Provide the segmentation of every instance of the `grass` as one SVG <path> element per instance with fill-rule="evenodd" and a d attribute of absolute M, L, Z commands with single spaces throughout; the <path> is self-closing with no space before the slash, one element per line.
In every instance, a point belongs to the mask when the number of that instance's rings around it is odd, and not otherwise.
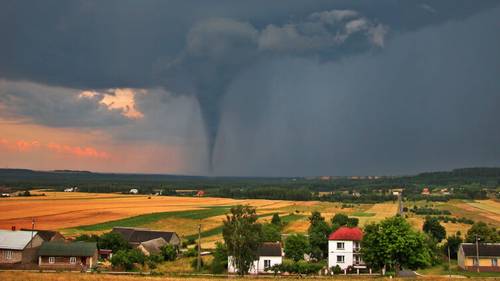
<path fill-rule="evenodd" d="M 352 216 L 361 217 L 372 217 L 376 215 L 375 213 L 363 212 L 355 212 L 351 214 Z"/>
<path fill-rule="evenodd" d="M 208 280 L 219 281 L 231 279 L 238 280 L 268 281 L 274 278 L 253 276 L 249 278 L 241 278 L 234 276 L 229 277 L 225 276 L 212 276 L 208 275 L 192 276 L 141 276 L 100 274 L 62 273 L 50 273 L 28 272 L 18 272 L 6 271 L 0 273 L 0 280 L 5 281 L 17 281 L 21 280 L 26 281 L 64 281 L 66 280 L 79 281 L 158 281 L 162 280 L 169 281 L 193 281 Z M 351 275 L 347 276 L 340 275 L 331 277 L 317 277 L 313 276 L 299 278 L 309 280 L 339 280 L 343 281 L 354 280 L 360 281 L 377 280 L 405 281 L 420 280 L 423 278 L 394 278 L 392 279 L 375 276 L 368 277 L 364 276 L 355 276 Z M 275 278 L 282 281 L 294 281 L 298 280 L 298 276 L 284 276 Z M 426 280 L 451 280 L 447 277 L 443 276 L 441 277 L 434 277 Z M 176 265 L 169 265 L 168 270 L 177 269 Z M 492 279 L 477 278 L 474 280 L 490 280 Z M 178 268 L 181 272 L 183 268 L 182 265 Z M 455 280 L 462 280 L 460 279 L 452 279 Z"/>
<path fill-rule="evenodd" d="M 79 231 L 101 231 L 111 229 L 118 226 L 127 227 L 135 227 L 139 226 L 153 223 L 163 219 L 172 217 L 199 220 L 211 217 L 226 214 L 230 207 L 210 207 L 199 210 L 178 211 L 168 212 L 162 212 L 140 215 L 118 220 L 110 221 L 102 223 L 90 225 L 76 227 L 67 231 L 72 231 L 72 229 Z"/>
<path fill-rule="evenodd" d="M 416 271 L 420 274 L 432 276 L 440 275 L 444 276 L 448 276 L 449 274 L 454 275 L 460 275 L 470 277 L 500 277 L 500 272 L 479 272 L 481 273 L 465 271 L 459 268 L 456 260 L 451 260 L 451 265 L 450 270 L 445 269 L 445 265 L 447 265 L 447 261 L 442 264 Z"/>

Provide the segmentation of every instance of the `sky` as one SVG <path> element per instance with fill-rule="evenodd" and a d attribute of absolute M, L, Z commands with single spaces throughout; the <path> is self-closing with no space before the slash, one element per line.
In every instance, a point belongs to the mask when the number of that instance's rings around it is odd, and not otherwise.
<path fill-rule="evenodd" d="M 467 0 L 418 1 L 272 0 L 237 1 L 233 0 L 196 1 L 187 0 L 33 1 L 0 0 L 0 168 L 27 168 L 41 170 L 67 169 L 125 173 L 157 173 L 221 176 L 400 175 L 473 166 L 500 166 L 500 5 L 496 0 L 471 1 Z"/>

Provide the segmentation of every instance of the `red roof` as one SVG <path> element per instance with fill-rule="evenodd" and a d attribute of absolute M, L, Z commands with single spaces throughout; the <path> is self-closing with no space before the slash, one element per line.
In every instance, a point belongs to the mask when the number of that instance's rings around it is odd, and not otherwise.
<path fill-rule="evenodd" d="M 363 233 L 361 229 L 357 227 L 350 228 L 345 226 L 342 226 L 337 230 L 329 235 L 329 240 L 342 240 L 357 241 L 361 241 L 363 237 Z"/>

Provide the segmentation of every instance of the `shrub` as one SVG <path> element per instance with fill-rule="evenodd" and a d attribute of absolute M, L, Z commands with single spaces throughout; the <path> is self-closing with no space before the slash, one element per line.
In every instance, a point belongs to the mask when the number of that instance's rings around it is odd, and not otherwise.
<path fill-rule="evenodd" d="M 228 259 L 227 248 L 224 243 L 216 242 L 216 248 L 214 252 L 212 263 L 210 267 L 212 273 L 217 274 L 223 273 L 227 268 L 228 263 Z"/>
<path fill-rule="evenodd" d="M 172 261 L 176 259 L 177 257 L 177 251 L 175 247 L 172 245 L 168 244 L 162 247 L 161 248 L 161 255 L 165 261 Z"/>

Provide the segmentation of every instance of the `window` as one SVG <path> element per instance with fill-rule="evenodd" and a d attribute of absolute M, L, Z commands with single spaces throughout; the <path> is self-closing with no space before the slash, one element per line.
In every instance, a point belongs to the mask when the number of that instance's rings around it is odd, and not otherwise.
<path fill-rule="evenodd" d="M 55 262 L 55 257 L 49 257 L 49 262 L 50 264 L 54 264 Z"/>
<path fill-rule="evenodd" d="M 496 266 L 494 267 L 498 266 L 498 262 L 497 258 L 492 258 L 491 261 L 492 266 Z"/>
<path fill-rule="evenodd" d="M 337 242 L 337 249 L 339 250 L 343 250 L 344 248 L 344 242 Z"/>
<path fill-rule="evenodd" d="M 355 250 L 359 250 L 360 246 L 360 243 L 358 242 L 354 242 L 354 248 Z"/>
<path fill-rule="evenodd" d="M 345 257 L 342 255 L 338 255 L 337 258 L 337 263 L 344 263 Z"/>
<path fill-rule="evenodd" d="M 76 264 L 76 257 L 70 257 L 70 263 L 72 264 Z"/>
<path fill-rule="evenodd" d="M 264 260 L 264 268 L 266 269 L 271 267 L 271 260 Z"/>
<path fill-rule="evenodd" d="M 3 251 L 4 255 L 4 257 L 7 261 L 8 260 L 12 259 L 13 255 L 13 252 L 10 250 L 5 250 L 7 251 Z"/>

